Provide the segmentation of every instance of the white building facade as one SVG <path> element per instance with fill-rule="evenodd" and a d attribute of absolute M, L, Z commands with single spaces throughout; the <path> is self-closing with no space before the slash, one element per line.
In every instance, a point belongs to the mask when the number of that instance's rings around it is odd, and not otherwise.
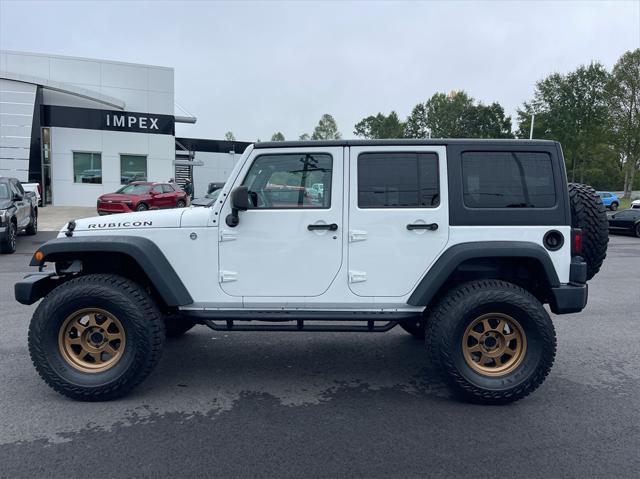
<path fill-rule="evenodd" d="M 7 51 L 0 51 L 0 176 L 16 177 L 23 182 L 41 183 L 45 204 L 64 206 L 92 206 L 101 194 L 112 192 L 131 181 L 165 181 L 176 177 L 178 163 L 202 190 L 202 185 L 210 181 L 224 181 L 233 166 L 235 155 L 229 151 L 242 152 L 246 144 L 208 140 L 208 151 L 200 156 L 209 156 L 204 162 L 193 150 L 184 155 L 183 147 L 176 144 L 175 122 L 195 123 L 194 117 L 174 116 L 174 68 L 80 58 Z"/>

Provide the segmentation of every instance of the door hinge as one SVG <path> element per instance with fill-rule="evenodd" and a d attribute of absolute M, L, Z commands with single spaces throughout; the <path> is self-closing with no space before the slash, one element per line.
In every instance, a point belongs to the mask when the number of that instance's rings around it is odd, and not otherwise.
<path fill-rule="evenodd" d="M 349 271 L 349 281 L 350 283 L 354 283 L 365 282 L 367 279 L 367 273 L 365 272 L 353 271 Z"/>
<path fill-rule="evenodd" d="M 238 274 L 237 272 L 227 271 L 221 271 L 223 270 L 219 271 L 219 279 L 220 283 L 231 282 L 237 281 L 238 279 Z"/>
<path fill-rule="evenodd" d="M 352 242 L 365 241 L 367 238 L 368 233 L 366 231 L 356 230 L 349 230 L 349 242 Z"/>
<path fill-rule="evenodd" d="M 232 241 L 236 240 L 238 236 L 237 233 L 222 229 L 219 233 L 219 241 L 221 242 Z"/>

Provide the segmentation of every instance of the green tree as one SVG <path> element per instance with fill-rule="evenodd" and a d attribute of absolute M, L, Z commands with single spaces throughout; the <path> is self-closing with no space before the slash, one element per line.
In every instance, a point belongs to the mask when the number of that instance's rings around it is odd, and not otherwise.
<path fill-rule="evenodd" d="M 329 114 L 324 114 L 319 121 L 318 125 L 316 126 L 312 135 L 310 139 L 317 140 L 323 140 L 340 139 L 341 135 L 338 129 L 335 119 Z"/>
<path fill-rule="evenodd" d="M 303 134 L 299 136 L 299 140 L 303 141 L 307 141 L 311 139 L 310 135 L 307 133 L 303 133 Z"/>
<path fill-rule="evenodd" d="M 427 115 L 425 103 L 419 103 L 414 107 L 405 124 L 404 136 L 407 138 L 426 138 L 430 137 L 430 132 L 427 120 Z"/>
<path fill-rule="evenodd" d="M 271 138 L 271 141 L 285 141 L 285 139 L 284 135 L 280 132 L 279 131 L 275 133 L 274 133 Z"/>
<path fill-rule="evenodd" d="M 509 138 L 513 137 L 511 130 L 511 118 L 505 115 L 503 107 L 499 103 L 495 102 L 487 106 L 479 102 L 478 103 L 464 91 L 446 93 L 436 93 L 423 104 L 416 105 L 406 121 L 405 137 L 418 138 L 432 137 L 439 138 Z"/>
<path fill-rule="evenodd" d="M 625 198 L 630 198 L 636 176 L 640 168 L 640 48 L 633 51 L 628 51 L 622 55 L 613 68 L 611 82 L 609 88 L 609 107 L 611 116 L 612 134 L 612 143 L 619 160 L 619 164 L 624 174 L 623 189 Z"/>
<path fill-rule="evenodd" d="M 231 131 L 227 131 L 224 136 L 225 136 L 225 140 L 230 141 L 235 141 L 235 137 L 233 133 Z"/>
<path fill-rule="evenodd" d="M 580 66 L 576 70 L 565 75 L 555 73 L 538 82 L 532 102 L 525 102 L 522 109 L 518 109 L 519 125 L 519 137 L 528 138 L 531 124 L 531 115 L 535 112 L 534 131 L 534 138 L 541 138 L 557 140 L 561 143 L 567 164 L 570 181 L 584 182 L 590 178 L 584 173 L 593 168 L 600 145 L 607 142 L 610 134 L 610 123 L 607 88 L 610 84 L 610 75 L 601 63 L 594 62 L 587 66 Z"/>
<path fill-rule="evenodd" d="M 399 119 L 396 111 L 392 111 L 387 117 L 381 113 L 364 118 L 354 126 L 354 134 L 357 136 L 370 139 L 403 138 L 405 126 Z"/>

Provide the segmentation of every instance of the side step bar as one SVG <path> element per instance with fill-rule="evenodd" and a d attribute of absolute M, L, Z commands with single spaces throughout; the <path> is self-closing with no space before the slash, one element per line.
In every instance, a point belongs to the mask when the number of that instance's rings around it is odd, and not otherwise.
<path fill-rule="evenodd" d="M 309 325 L 305 325 L 305 321 L 301 319 L 295 321 L 295 324 L 253 324 L 243 321 L 241 325 L 231 320 L 227 320 L 223 323 L 205 319 L 200 322 L 215 331 L 263 331 L 286 332 L 385 332 L 390 330 L 399 323 L 396 321 L 388 321 L 380 325 L 375 325 L 375 320 L 368 320 L 365 325 L 345 325 L 341 324 L 331 325 L 317 324 Z"/>

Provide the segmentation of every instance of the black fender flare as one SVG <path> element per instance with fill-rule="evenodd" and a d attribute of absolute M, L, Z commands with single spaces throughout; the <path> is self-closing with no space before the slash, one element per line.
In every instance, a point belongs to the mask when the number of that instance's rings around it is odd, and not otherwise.
<path fill-rule="evenodd" d="M 538 262 L 542 267 L 548 283 L 551 288 L 556 288 L 560 286 L 560 282 L 550 256 L 542 246 L 534 243 L 519 241 L 490 241 L 488 242 L 473 242 L 457 244 L 449 248 L 440 256 L 422 279 L 409 298 L 407 304 L 414 306 L 425 306 L 429 304 L 435 295 L 459 265 L 468 260 L 482 258 L 529 258 Z"/>
<path fill-rule="evenodd" d="M 41 266 L 48 261 L 54 261 L 60 257 L 68 257 L 74 254 L 95 253 L 117 253 L 125 255 L 138 264 L 158 293 L 168 306 L 181 306 L 193 303 L 193 299 L 170 263 L 156 244 L 147 238 L 136 236 L 115 236 L 89 236 L 57 238 L 46 243 L 39 248 L 31 259 L 30 266 Z"/>

